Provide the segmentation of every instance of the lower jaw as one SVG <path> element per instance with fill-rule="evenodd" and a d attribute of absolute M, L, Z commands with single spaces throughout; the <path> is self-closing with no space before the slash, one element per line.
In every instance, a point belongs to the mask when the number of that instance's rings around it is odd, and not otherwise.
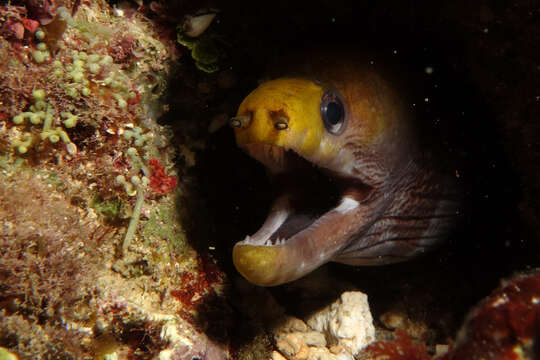
<path fill-rule="evenodd" d="M 273 286 L 278 285 L 286 281 L 283 271 L 287 264 L 287 255 L 282 246 L 260 246 L 254 245 L 236 244 L 233 249 L 233 261 L 236 268 L 247 280 L 257 285 L 264 286 Z"/>
<path fill-rule="evenodd" d="M 236 268 L 247 280 L 257 285 L 264 286 L 274 286 L 295 280 L 307 274 L 327 261 L 327 259 L 317 259 L 318 261 L 303 258 L 302 249 L 302 245 L 293 241 L 280 246 L 270 246 L 248 245 L 239 243 L 234 246 L 233 251 L 233 261 Z"/>
<path fill-rule="evenodd" d="M 257 233 L 236 244 L 233 249 L 233 261 L 236 268 L 246 279 L 255 284 L 263 286 L 273 286 L 292 281 L 305 275 L 329 260 L 330 252 L 326 252 L 327 256 L 322 256 L 314 250 L 312 238 L 302 235 L 296 236 L 311 226 L 314 221 L 336 206 L 340 199 L 343 188 L 341 183 L 321 171 L 315 166 L 292 152 L 278 152 L 282 156 L 284 168 L 279 172 L 272 175 L 272 182 L 282 195 L 277 198 L 264 224 Z M 270 159 L 263 157 L 261 161 L 268 167 Z M 262 152 L 258 155 L 264 154 L 268 152 Z"/>

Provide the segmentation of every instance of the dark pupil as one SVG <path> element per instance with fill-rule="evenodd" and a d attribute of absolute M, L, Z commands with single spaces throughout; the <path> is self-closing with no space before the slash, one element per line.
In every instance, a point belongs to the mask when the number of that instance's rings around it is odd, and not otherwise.
<path fill-rule="evenodd" d="M 339 123 L 342 117 L 342 108 L 340 104 L 336 102 L 331 102 L 327 104 L 326 112 L 326 116 L 328 121 L 331 125 L 335 125 Z"/>

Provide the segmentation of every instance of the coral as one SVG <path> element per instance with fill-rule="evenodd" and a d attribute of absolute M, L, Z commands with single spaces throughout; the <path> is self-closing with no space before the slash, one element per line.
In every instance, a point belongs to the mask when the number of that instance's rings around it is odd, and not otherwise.
<path fill-rule="evenodd" d="M 375 331 L 366 295 L 360 292 L 344 292 L 337 301 L 333 303 L 326 308 L 314 314 L 307 320 L 307 324 L 313 329 L 327 334 L 332 343 L 337 343 L 344 347 L 350 354 L 355 355 L 364 347 L 373 341 L 375 336 Z"/>

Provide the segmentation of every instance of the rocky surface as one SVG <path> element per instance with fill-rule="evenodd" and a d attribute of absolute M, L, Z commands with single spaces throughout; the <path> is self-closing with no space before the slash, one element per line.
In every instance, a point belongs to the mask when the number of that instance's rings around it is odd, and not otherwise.
<path fill-rule="evenodd" d="M 345 292 L 335 302 L 305 318 L 305 321 L 295 317 L 289 316 L 281 317 L 273 331 L 277 351 L 273 351 L 273 359 L 284 357 L 289 360 L 318 359 L 353 359 L 355 355 L 359 353 L 361 349 L 375 340 L 375 330 L 367 301 L 367 296 L 359 291 Z"/>

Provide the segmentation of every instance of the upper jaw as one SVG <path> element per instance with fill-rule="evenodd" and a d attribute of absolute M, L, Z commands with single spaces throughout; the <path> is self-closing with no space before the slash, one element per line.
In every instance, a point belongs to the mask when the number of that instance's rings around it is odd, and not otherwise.
<path fill-rule="evenodd" d="M 284 246 L 300 232 L 322 219 L 324 215 L 334 209 L 342 209 L 344 199 L 348 199 L 345 204 L 357 203 L 367 196 L 371 190 L 369 186 L 362 183 L 357 179 L 343 175 L 342 173 L 320 167 L 299 155 L 293 150 L 285 147 L 267 144 L 249 144 L 242 147 L 251 156 L 261 162 L 269 171 L 281 195 L 275 200 L 263 225 L 255 234 L 246 236 L 244 240 L 239 242 L 240 245 L 267 246 Z"/>
<path fill-rule="evenodd" d="M 269 144 L 249 144 L 242 147 L 247 153 L 248 155 L 262 163 L 272 174 L 276 174 L 282 172 L 286 169 L 285 157 L 285 153 L 288 149 L 284 147 L 277 146 Z"/>
<path fill-rule="evenodd" d="M 245 239 L 236 244 L 242 245 L 263 246 L 284 246 L 286 238 L 277 238 L 272 241 L 271 237 L 285 222 L 291 213 L 291 209 L 288 197 L 286 196 L 282 196 L 275 201 L 264 223 L 256 233 L 252 235 L 247 235 Z"/>

